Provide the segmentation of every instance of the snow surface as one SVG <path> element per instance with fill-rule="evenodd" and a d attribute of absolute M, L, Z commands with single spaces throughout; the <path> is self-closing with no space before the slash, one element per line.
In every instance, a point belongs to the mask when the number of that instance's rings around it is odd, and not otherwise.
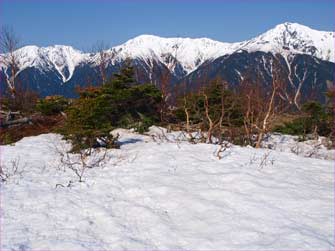
<path fill-rule="evenodd" d="M 294 153 L 300 156 L 317 158 L 322 159 L 334 160 L 335 156 L 335 149 L 327 149 L 326 145 L 328 144 L 326 137 L 320 137 L 314 140 L 308 140 L 301 142 L 298 136 L 286 135 L 281 134 L 277 133 L 273 133 L 267 135 L 267 136 L 262 143 L 262 147 L 272 149 L 279 151 L 288 152 Z"/>
<path fill-rule="evenodd" d="M 287 22 L 279 25 L 268 31 L 252 39 L 240 42 L 232 43 L 221 42 L 205 38 L 167 38 L 151 35 L 141 35 L 134 38 L 121 45 L 112 48 L 106 51 L 107 59 L 108 63 L 115 64 L 128 58 L 138 58 L 144 60 L 150 66 L 154 61 L 164 63 L 172 72 L 175 72 L 173 60 L 175 58 L 187 75 L 195 70 L 202 64 L 207 61 L 213 60 L 221 56 L 231 54 L 242 49 L 250 52 L 257 51 L 280 53 L 285 57 L 294 54 L 308 54 L 327 61 L 335 62 L 334 49 L 334 32 L 330 31 L 319 31 L 300 24 Z M 26 46 L 18 50 L 20 57 L 20 70 L 30 67 L 36 67 L 40 70 L 54 68 L 60 75 L 64 83 L 71 79 L 76 66 L 82 62 L 88 62 L 91 64 L 99 64 L 100 57 L 98 52 L 90 54 L 81 52 L 69 46 L 56 45 L 47 47 Z M 0 67 L 6 69 L 5 65 L 0 63 Z"/>
<path fill-rule="evenodd" d="M 290 153 L 272 150 L 233 146 L 220 154 L 221 160 L 215 156 L 219 146 L 207 144 L 192 144 L 178 140 L 179 133 L 161 134 L 161 128 L 152 128 L 149 136 L 139 135 L 126 130 L 118 130 L 122 144 L 121 149 L 109 150 L 104 161 L 100 166 L 87 170 L 84 177 L 85 182 L 78 183 L 72 171 L 59 166 L 60 160 L 59 149 L 70 147 L 57 134 L 47 134 L 25 138 L 12 146 L 1 146 L 2 163 L 6 172 L 10 173 L 12 161 L 20 158 L 19 171 L 7 181 L 1 184 L 1 250 L 117 250 L 126 249 L 175 250 L 179 249 L 200 250 L 334 250 L 334 161 L 307 158 Z M 56 183 L 65 185 L 56 188 Z M 71 187 L 65 187 L 72 180 Z"/>

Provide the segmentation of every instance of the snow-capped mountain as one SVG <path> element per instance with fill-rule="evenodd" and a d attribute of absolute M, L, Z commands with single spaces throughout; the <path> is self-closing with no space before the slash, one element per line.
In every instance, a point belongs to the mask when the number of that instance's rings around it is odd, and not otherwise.
<path fill-rule="evenodd" d="M 55 46 L 44 47 L 30 46 L 26 46 L 19 49 L 15 52 L 15 56 L 18 60 L 18 67 L 20 72 L 30 67 L 34 67 L 42 71 L 46 71 L 54 69 L 59 73 L 61 79 L 64 83 L 71 79 L 75 68 L 79 63 L 84 61 L 88 58 L 88 54 L 82 53 L 81 51 L 77 50 L 70 46 L 54 45 Z M 3 61 L 0 65 L 3 69 L 6 69 L 6 65 Z"/>
<path fill-rule="evenodd" d="M 295 23 L 290 23 L 286 22 L 278 25 L 274 28 L 264 33 L 259 36 L 248 41 L 244 42 L 243 49 L 250 51 L 257 51 L 281 53 L 290 54 L 288 53 L 301 54 L 305 54 L 317 57 L 318 58 L 327 61 L 335 62 L 334 49 L 334 32 L 330 31 L 320 31 L 312 29 L 306 26 Z"/>
<path fill-rule="evenodd" d="M 232 53 L 237 48 L 238 44 L 223 43 L 206 38 L 190 39 L 192 38 L 166 38 L 150 35 L 142 35 L 130 40 L 123 44 L 112 49 L 112 51 L 116 53 L 117 57 L 124 59 L 127 58 L 139 58 L 143 60 L 158 60 L 168 67 L 169 69 L 174 66 L 173 60 L 177 60 L 180 64 L 185 72 L 187 74 L 195 70 L 200 65 L 206 61 L 228 53 Z"/>
<path fill-rule="evenodd" d="M 334 32 L 317 31 L 305 26 L 295 23 L 283 23 L 268 31 L 250 40 L 236 43 L 225 43 L 205 38 L 166 38 L 150 35 L 141 35 L 132 39 L 121 45 L 112 48 L 106 52 L 112 63 L 119 62 L 127 58 L 137 59 L 141 59 L 148 62 L 155 60 L 161 62 L 169 68 L 173 65 L 173 59 L 175 58 L 183 68 L 186 74 L 190 73 L 207 60 L 212 60 L 221 56 L 232 53 L 241 49 L 251 52 L 258 51 L 277 53 L 283 53 L 306 54 L 314 56 L 323 60 L 334 62 Z M 98 63 L 100 55 L 83 53 L 69 46 L 56 45 L 48 47 L 26 46 L 16 51 L 20 57 L 20 69 L 31 67 L 46 68 L 55 67 L 62 77 L 64 82 L 68 81 L 71 77 L 76 66 L 82 62 L 92 62 Z"/>
<path fill-rule="evenodd" d="M 282 55 L 290 69 L 290 61 L 296 55 L 308 55 L 320 60 L 331 62 L 335 62 L 334 49 L 334 32 L 318 31 L 296 23 L 283 23 L 264 33 L 252 39 L 235 43 L 227 43 L 216 41 L 206 38 L 166 38 L 150 35 L 141 35 L 130 40 L 121 45 L 112 48 L 105 51 L 107 63 L 107 71 L 109 75 L 116 71 L 128 57 L 134 62 L 140 81 L 158 83 L 161 72 L 171 72 L 175 83 L 199 71 L 204 64 L 208 65 L 220 58 L 229 55 L 238 54 L 243 51 L 250 53 L 257 52 L 270 53 L 274 55 L 278 53 Z M 82 81 L 89 79 L 94 82 L 99 82 L 99 71 L 100 53 L 84 53 L 69 46 L 56 45 L 47 47 L 27 46 L 21 48 L 15 52 L 19 59 L 19 75 L 25 74 L 31 81 L 30 85 L 44 95 L 53 94 L 49 89 L 56 90 L 60 84 L 64 88 L 73 89 L 74 85 L 86 85 Z M 0 61 L 1 73 L 5 79 L 9 78 L 11 73 L 4 61 Z M 64 94 L 64 91 L 56 93 Z"/>
<path fill-rule="evenodd" d="M 190 38 L 166 38 L 150 35 L 142 35 L 130 40 L 119 46 L 112 48 L 113 55 L 120 59 L 131 58 L 139 58 L 145 60 L 156 59 L 165 64 L 168 68 L 171 63 L 167 58 L 168 54 L 177 59 L 187 74 L 193 71 L 200 65 L 208 60 L 212 60 L 221 56 L 233 53 L 241 49 L 251 52 L 258 51 L 291 54 L 305 54 L 314 56 L 323 60 L 334 62 L 334 32 L 327 32 L 314 30 L 306 26 L 295 23 L 283 23 L 253 39 L 241 42 L 233 43 L 225 43 L 205 38 L 192 39 Z"/>

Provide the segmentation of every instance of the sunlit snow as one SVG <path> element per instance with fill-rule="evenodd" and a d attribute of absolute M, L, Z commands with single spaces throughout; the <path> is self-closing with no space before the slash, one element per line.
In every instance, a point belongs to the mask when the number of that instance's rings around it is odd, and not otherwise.
<path fill-rule="evenodd" d="M 76 175 L 70 170 L 60 166 L 59 149 L 68 147 L 59 135 L 49 134 L 25 138 L 11 146 L 1 146 L 1 163 L 9 172 L 12 164 L 19 162 L 19 171 L 1 185 L 1 250 L 117 250 L 126 249 L 175 250 L 179 249 L 200 250 L 334 250 L 334 160 L 324 160 L 299 156 L 293 153 L 247 147 L 231 146 L 217 156 L 218 145 L 205 144 L 191 144 L 180 139 L 180 133 L 160 134 L 158 128 L 151 128 L 151 135 L 145 136 L 118 129 L 122 148 L 109 150 L 104 161 L 97 167 L 86 171 L 83 183 L 78 183 Z"/>

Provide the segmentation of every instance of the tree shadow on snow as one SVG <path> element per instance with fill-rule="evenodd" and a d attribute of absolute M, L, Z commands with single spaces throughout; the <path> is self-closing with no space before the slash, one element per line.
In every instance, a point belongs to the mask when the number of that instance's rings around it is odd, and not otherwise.
<path fill-rule="evenodd" d="M 143 141 L 142 139 L 138 139 L 130 138 L 132 139 L 127 139 L 119 141 L 119 145 L 122 146 L 122 145 L 131 144 L 139 142 L 143 142 Z"/>

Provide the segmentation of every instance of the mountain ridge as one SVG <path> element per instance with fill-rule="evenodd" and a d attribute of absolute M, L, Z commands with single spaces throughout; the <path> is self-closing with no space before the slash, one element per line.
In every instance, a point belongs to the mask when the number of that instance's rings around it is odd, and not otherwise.
<path fill-rule="evenodd" d="M 314 30 L 306 26 L 295 23 L 285 22 L 251 39 L 240 42 L 230 43 L 222 42 L 203 37 L 204 38 L 184 38 L 176 37 L 168 38 L 144 34 L 131 39 L 122 44 L 106 50 L 108 64 L 114 65 L 128 58 L 135 59 L 135 58 L 145 60 L 149 65 L 152 60 L 161 61 L 174 75 L 178 75 L 175 69 L 170 69 L 176 64 L 170 61 L 177 60 L 182 69 L 181 75 L 187 75 L 194 71 L 203 63 L 240 50 L 245 50 L 249 52 L 258 51 L 277 53 L 285 55 L 292 54 L 306 54 L 311 55 L 323 60 L 334 62 L 334 32 Z M 86 63 L 94 65 L 99 64 L 99 57 L 98 53 L 86 53 L 66 45 L 55 45 L 44 47 L 38 47 L 33 45 L 29 45 L 21 48 L 16 51 L 19 55 L 19 69 L 21 71 L 28 67 L 35 67 L 41 70 L 47 68 L 54 67 L 61 77 L 64 84 L 70 80 L 76 67 L 82 63 Z M 0 63 L 0 67 L 6 72 L 6 66 Z"/>
<path fill-rule="evenodd" d="M 107 78 L 118 72 L 129 57 L 134 67 L 136 80 L 140 83 L 151 83 L 159 87 L 168 72 L 169 79 L 168 84 L 172 87 L 178 84 L 187 83 L 189 90 L 213 79 L 219 77 L 227 81 L 233 87 L 242 83 L 245 77 L 256 76 L 261 76 L 261 84 L 265 87 L 271 83 L 272 75 L 271 68 L 274 60 L 279 60 L 281 69 L 293 93 L 295 102 L 299 105 L 299 98 L 305 100 L 312 97 L 324 102 L 324 92 L 331 87 L 329 83 L 334 83 L 334 32 L 317 31 L 296 23 L 282 23 L 252 39 L 234 43 L 226 43 L 204 38 L 164 38 L 152 35 L 140 35 L 122 44 L 103 51 L 105 63 L 100 64 L 101 58 L 99 52 L 93 53 L 85 53 L 70 46 L 57 45 L 46 47 L 28 46 L 21 48 L 16 51 L 19 61 L 19 70 L 16 76 L 22 83 L 42 96 L 57 95 L 63 95 L 67 97 L 76 97 L 76 86 L 100 85 L 102 81 L 101 67 L 104 67 Z M 0 83 L 2 94 L 10 84 L 11 71 L 1 60 L 0 65 Z"/>

